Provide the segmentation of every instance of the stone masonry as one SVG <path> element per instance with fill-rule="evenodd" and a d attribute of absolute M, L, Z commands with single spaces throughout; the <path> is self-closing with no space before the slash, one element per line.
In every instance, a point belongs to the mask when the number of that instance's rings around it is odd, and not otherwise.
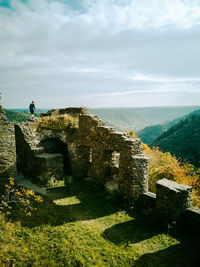
<path fill-rule="evenodd" d="M 4 178 L 15 177 L 16 175 L 16 153 L 15 140 L 14 127 L 8 123 L 4 112 L 1 105 L 0 106 L 0 180 L 2 185 Z"/>
<path fill-rule="evenodd" d="M 17 151 L 19 158 L 19 169 L 26 174 L 32 174 L 32 178 L 36 180 L 44 174 L 44 170 L 39 172 L 42 162 L 37 160 L 41 153 L 45 153 L 49 153 L 47 147 L 53 146 L 53 142 L 61 142 L 66 149 L 54 149 L 53 153 L 60 153 L 63 158 L 63 164 L 66 168 L 65 171 L 72 176 L 80 179 L 85 178 L 89 178 L 99 183 L 103 184 L 110 189 L 114 189 L 129 200 L 138 198 L 141 194 L 147 191 L 148 183 L 148 160 L 144 155 L 140 139 L 132 139 L 128 134 L 116 131 L 114 128 L 106 126 L 104 122 L 100 120 L 97 116 L 90 114 L 86 108 L 67 108 L 55 111 L 50 111 L 42 116 L 54 114 L 68 114 L 76 116 L 79 115 L 79 126 L 75 129 L 68 129 L 64 131 L 57 131 L 42 129 L 39 132 L 34 129 L 34 123 L 22 123 L 16 126 Z M 48 180 L 48 171 L 53 176 L 53 171 L 46 170 L 46 180 Z M 55 166 L 60 166 L 60 160 Z M 23 153 L 21 147 L 24 148 Z M 58 173 L 57 169 L 54 173 Z M 43 162 L 45 156 L 43 155 Z"/>

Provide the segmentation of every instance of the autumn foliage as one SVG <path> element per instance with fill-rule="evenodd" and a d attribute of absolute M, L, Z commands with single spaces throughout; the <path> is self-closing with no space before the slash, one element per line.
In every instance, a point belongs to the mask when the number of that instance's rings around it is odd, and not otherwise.
<path fill-rule="evenodd" d="M 11 204 L 16 204 L 18 208 L 24 212 L 27 216 L 30 216 L 32 211 L 36 209 L 33 206 L 33 202 L 37 202 L 39 203 L 43 201 L 42 197 L 38 195 L 37 195 L 31 190 L 24 187 L 17 187 L 13 178 L 9 178 L 9 183 L 5 185 L 5 194 L 1 196 L 0 203 L 0 211 L 7 210 L 11 209 Z M 5 212 L 8 213 L 10 212 Z"/>
<path fill-rule="evenodd" d="M 200 207 L 200 170 L 196 169 L 193 165 L 189 164 L 183 163 L 173 156 L 168 152 L 163 153 L 157 148 L 150 149 L 146 144 L 142 144 L 145 154 L 149 159 L 149 191 L 156 192 L 156 184 L 158 180 L 164 178 L 175 181 L 178 183 L 188 185 L 193 187 L 193 206 Z"/>

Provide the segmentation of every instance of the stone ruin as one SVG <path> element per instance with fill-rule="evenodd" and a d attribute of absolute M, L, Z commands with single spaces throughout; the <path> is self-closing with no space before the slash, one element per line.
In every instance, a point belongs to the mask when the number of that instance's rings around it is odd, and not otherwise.
<path fill-rule="evenodd" d="M 191 207 L 191 187 L 178 184 L 172 181 L 165 179 L 158 180 L 156 194 L 148 191 L 148 158 L 145 158 L 140 139 L 131 139 L 129 134 L 116 131 L 114 128 L 106 126 L 105 123 L 96 116 L 89 113 L 87 108 L 69 108 L 49 111 L 41 116 L 46 116 L 68 114 L 78 117 L 78 124 L 75 128 L 69 124 L 68 129 L 57 131 L 49 129 L 37 129 L 37 123 L 31 122 L 26 122 L 15 124 L 15 133 L 13 126 L 9 124 L 0 105 L 0 179 L 11 176 L 16 177 L 16 170 L 36 182 L 47 184 L 49 181 L 62 178 L 66 175 L 78 179 L 89 179 L 95 182 L 103 184 L 109 192 L 115 192 L 121 195 L 132 204 L 138 199 L 142 210 L 153 210 L 161 218 L 167 221 L 176 221 L 182 218 L 186 225 L 194 229 L 199 232 L 198 226 L 200 222 L 200 210 Z M 16 154 L 17 156 L 17 169 L 16 166 Z"/>
<path fill-rule="evenodd" d="M 108 126 L 96 116 L 89 113 L 87 108 L 68 108 L 57 111 L 57 114 L 69 114 L 73 116 L 78 116 L 78 128 L 69 127 L 64 131 L 59 131 L 44 129 L 36 130 L 33 122 L 27 122 L 16 125 L 16 144 L 18 159 L 18 170 L 22 172 L 27 176 L 33 179 L 44 183 L 53 177 L 58 178 L 63 177 L 64 173 L 73 177 L 81 179 L 82 178 L 92 179 L 97 182 L 104 184 L 110 190 L 114 190 L 118 192 L 128 199 L 134 199 L 143 193 L 147 191 L 148 185 L 148 159 L 145 157 L 140 140 L 130 138 L 129 134 L 118 132 L 113 128 Z M 51 111 L 41 116 L 49 116 L 55 113 L 55 111 Z"/>

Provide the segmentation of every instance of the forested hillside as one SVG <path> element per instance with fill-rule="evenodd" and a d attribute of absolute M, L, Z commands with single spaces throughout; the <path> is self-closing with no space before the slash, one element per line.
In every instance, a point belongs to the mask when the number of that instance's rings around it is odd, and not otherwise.
<path fill-rule="evenodd" d="M 160 150 L 165 152 L 169 152 L 177 157 L 180 157 L 184 161 L 189 162 L 197 167 L 200 167 L 200 115 L 199 114 L 193 115 L 188 116 L 185 120 L 181 121 L 175 125 L 165 132 L 152 143 L 151 147 L 158 146 Z"/>
<path fill-rule="evenodd" d="M 155 125 L 146 127 L 137 133 L 137 134 L 143 142 L 149 145 L 154 142 L 157 138 L 170 128 L 172 127 L 179 122 L 185 119 L 189 116 L 193 115 L 200 114 L 200 110 L 199 109 L 181 117 L 175 119 L 166 123 L 162 124 Z"/>
<path fill-rule="evenodd" d="M 146 127 L 138 133 L 138 136 L 144 143 L 149 145 L 150 144 L 159 136 L 163 133 L 165 129 L 164 128 L 162 125 L 158 124 L 159 125 L 150 126 Z"/>

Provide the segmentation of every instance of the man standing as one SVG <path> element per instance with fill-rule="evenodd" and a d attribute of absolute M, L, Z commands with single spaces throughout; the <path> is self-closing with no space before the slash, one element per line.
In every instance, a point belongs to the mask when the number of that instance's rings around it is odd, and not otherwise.
<path fill-rule="evenodd" d="M 33 120 L 34 117 L 35 107 L 34 101 L 32 101 L 32 102 L 29 106 L 29 108 L 31 115 L 30 119 Z"/>

